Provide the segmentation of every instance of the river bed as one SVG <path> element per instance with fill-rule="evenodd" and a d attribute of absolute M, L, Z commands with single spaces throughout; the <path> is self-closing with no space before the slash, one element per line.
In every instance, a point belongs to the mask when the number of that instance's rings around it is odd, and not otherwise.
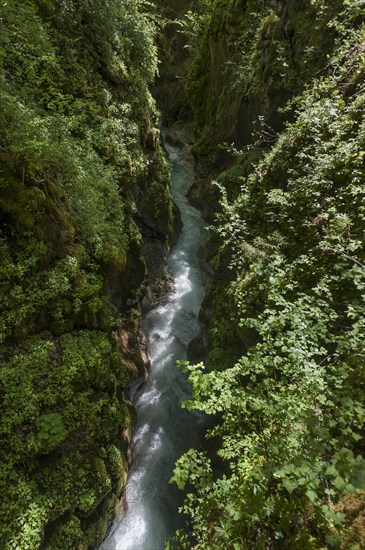
<path fill-rule="evenodd" d="M 188 203 L 187 192 L 194 179 L 194 172 L 191 164 L 183 159 L 178 148 L 167 143 L 165 145 L 172 167 L 171 183 L 173 199 L 180 209 L 183 226 L 179 239 L 169 256 L 169 268 L 175 283 L 175 291 L 169 296 L 168 301 L 147 313 L 142 322 L 142 328 L 148 333 L 148 347 L 151 364 L 150 377 L 133 400 L 137 411 L 137 421 L 134 433 L 134 460 L 129 473 L 126 489 L 127 511 L 121 520 L 116 520 L 112 530 L 100 547 L 101 550 L 159 550 L 164 548 L 165 539 L 183 525 L 178 509 L 183 500 L 183 493 L 168 482 L 172 475 L 176 459 L 186 450 L 199 444 L 203 420 L 199 414 L 181 409 L 181 402 L 190 397 L 190 387 L 184 374 L 176 366 L 176 360 L 185 359 L 188 344 L 198 333 L 198 315 L 204 292 L 205 276 L 199 264 L 197 253 L 206 236 L 200 212 Z"/>

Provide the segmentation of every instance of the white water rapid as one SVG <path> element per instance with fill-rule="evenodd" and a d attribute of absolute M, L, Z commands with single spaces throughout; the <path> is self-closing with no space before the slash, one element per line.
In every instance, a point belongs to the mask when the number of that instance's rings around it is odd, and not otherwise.
<path fill-rule="evenodd" d="M 198 334 L 197 318 L 204 291 L 204 276 L 198 262 L 197 251 L 204 238 L 204 224 L 199 212 L 188 203 L 186 195 L 194 176 L 191 165 L 180 158 L 178 148 L 165 144 L 172 166 L 172 189 L 173 199 L 180 209 L 183 226 L 178 242 L 169 257 L 169 267 L 175 282 L 175 290 L 166 303 L 149 312 L 144 318 L 143 327 L 148 334 L 151 369 L 150 377 L 134 400 L 137 411 L 137 422 L 134 435 L 135 458 L 129 474 L 126 489 L 128 508 L 123 518 L 118 522 L 99 549 L 106 550 L 163 550 L 165 538 L 181 526 L 178 509 L 182 502 L 181 492 L 168 483 L 176 460 L 183 452 L 198 443 L 202 419 L 195 413 L 190 413 L 180 408 L 180 402 L 190 397 L 190 389 L 185 376 L 176 366 L 176 360 L 185 359 L 188 342 Z"/>

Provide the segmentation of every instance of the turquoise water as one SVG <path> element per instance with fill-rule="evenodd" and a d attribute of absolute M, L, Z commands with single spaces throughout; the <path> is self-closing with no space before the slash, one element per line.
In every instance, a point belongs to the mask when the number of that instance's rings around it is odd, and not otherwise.
<path fill-rule="evenodd" d="M 182 523 L 178 510 L 184 496 L 174 486 L 168 484 L 176 460 L 183 452 L 199 443 L 202 419 L 197 413 L 189 413 L 180 408 L 180 402 L 190 397 L 190 388 L 184 375 L 176 366 L 176 360 L 186 358 L 187 345 L 198 333 L 198 315 L 204 292 L 204 274 L 200 268 L 197 253 L 205 237 L 204 223 L 199 212 L 188 203 L 186 194 L 194 179 L 193 166 L 181 159 L 178 148 L 165 144 L 172 167 L 171 181 L 173 198 L 180 209 L 183 226 L 179 239 L 169 257 L 169 267 L 175 283 L 175 290 L 166 303 L 150 311 L 143 320 L 143 328 L 148 334 L 151 369 L 150 377 L 134 400 L 138 418 L 134 434 L 134 461 L 129 473 L 126 490 L 128 509 L 123 518 L 115 521 L 112 531 L 100 547 L 103 550 L 163 550 L 166 537 L 172 534 Z"/>

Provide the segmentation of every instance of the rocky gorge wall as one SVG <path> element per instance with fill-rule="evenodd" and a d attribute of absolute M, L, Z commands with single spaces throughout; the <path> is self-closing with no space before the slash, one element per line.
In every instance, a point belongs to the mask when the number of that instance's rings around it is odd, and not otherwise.
<path fill-rule="evenodd" d="M 251 0 L 226 2 L 222 0 L 208 4 L 189 2 L 167 3 L 166 12 L 173 20 L 184 21 L 183 25 L 170 25 L 162 44 L 163 51 L 168 52 L 168 74 L 162 76 L 164 95 L 164 105 L 174 104 L 185 105 L 182 117 L 175 111 L 175 124 L 182 120 L 195 129 L 194 148 L 197 176 L 189 198 L 203 213 L 207 222 L 214 223 L 220 210 L 221 193 L 211 182 L 216 178 L 225 187 L 229 200 L 236 197 L 241 183 L 249 174 L 264 152 L 272 147 L 287 123 L 294 119 L 295 104 L 289 101 L 298 96 L 318 76 L 325 74 L 326 64 L 336 46 L 337 29 L 335 19 L 343 7 L 343 2 L 321 2 L 317 5 L 309 1 L 278 1 L 262 2 Z M 201 313 L 203 326 L 208 323 L 211 316 L 209 304 L 214 304 L 209 285 L 205 303 Z M 205 252 L 208 260 L 213 260 L 219 241 L 214 235 Z M 203 342 L 192 344 L 202 358 Z M 206 333 L 203 337 L 205 349 L 210 348 Z M 238 151 L 245 153 L 242 160 L 236 161 Z M 223 271 L 219 276 L 225 279 Z"/>
<path fill-rule="evenodd" d="M 148 88 L 156 70 L 155 27 L 137 3 L 111 1 L 106 5 L 96 1 L 35 1 L 2 3 L 0 10 L 2 29 L 0 43 L 1 124 L 0 245 L 1 431 L 2 435 L 0 487 L 2 496 L 0 541 L 1 548 L 91 548 L 104 537 L 107 525 L 117 511 L 128 468 L 129 448 L 134 411 L 124 392 L 129 382 L 146 376 L 148 365 L 145 339 L 140 330 L 141 301 L 146 292 L 150 303 L 155 302 L 170 286 L 165 260 L 173 227 L 173 210 L 169 187 L 169 167 L 160 144 L 158 115 Z"/>
<path fill-rule="evenodd" d="M 133 412 L 126 390 L 130 381 L 145 377 L 148 367 L 144 337 L 139 326 L 143 296 L 150 308 L 172 284 L 164 264 L 170 236 L 179 225 L 169 193 L 169 171 L 159 140 L 159 117 L 148 89 L 151 85 L 166 122 L 178 121 L 170 135 L 178 143 L 195 128 L 194 153 L 199 176 L 190 197 L 216 227 L 205 252 L 211 276 L 201 314 L 202 336 L 190 345 L 190 358 L 207 364 L 188 367 L 195 397 L 184 406 L 206 411 L 211 419 L 207 452 L 194 452 L 180 459 L 174 478 L 180 488 L 188 482 L 193 489 L 184 509 L 191 522 L 189 533 L 178 535 L 179 547 L 184 548 L 362 548 L 364 511 L 363 406 L 364 216 L 363 212 L 364 142 L 364 9 L 363 0 L 235 0 L 154 2 L 155 9 L 147 14 L 136 1 L 14 0 L 0 5 L 0 119 L 1 123 L 0 174 L 0 327 L 2 467 L 0 477 L 2 498 L 0 542 L 3 548 L 91 548 L 101 539 L 118 506 L 128 468 Z M 157 81 L 156 14 L 172 18 L 158 38 L 162 63 Z"/>
<path fill-rule="evenodd" d="M 281 111 L 291 98 L 300 93 L 316 74 L 320 74 L 333 47 L 335 34 L 329 23 L 339 11 L 341 2 L 317 5 L 310 2 L 284 1 L 259 2 L 250 0 L 242 2 L 213 2 L 201 18 L 200 38 L 195 48 L 186 82 L 186 94 L 190 101 L 197 132 L 195 148 L 200 167 L 200 176 L 191 194 L 191 200 L 201 208 L 208 219 L 212 222 L 211 212 L 217 210 L 218 192 L 205 182 L 232 165 L 232 155 L 229 151 L 229 144 L 238 149 L 248 146 L 257 149 L 268 147 L 275 141 L 277 133 L 283 130 L 286 121 L 292 120 L 294 114 L 289 107 L 285 113 Z M 205 199 L 200 201 L 199 192 Z"/>
<path fill-rule="evenodd" d="M 176 536 L 182 548 L 330 548 L 363 548 L 364 536 L 363 355 L 362 321 L 364 277 L 363 164 L 364 3 L 360 1 L 218 1 L 205 3 L 185 20 L 194 24 L 186 34 L 191 53 L 184 92 L 191 105 L 196 131 L 194 149 L 199 177 L 191 193 L 191 200 L 202 209 L 207 219 L 216 226 L 205 254 L 215 274 L 209 282 L 201 313 L 202 336 L 190 345 L 190 360 L 206 363 L 187 366 L 195 397 L 184 406 L 207 412 L 212 423 L 207 435 L 207 452 L 190 451 L 177 462 L 174 479 L 179 487 L 193 486 L 184 506 L 192 530 Z"/>

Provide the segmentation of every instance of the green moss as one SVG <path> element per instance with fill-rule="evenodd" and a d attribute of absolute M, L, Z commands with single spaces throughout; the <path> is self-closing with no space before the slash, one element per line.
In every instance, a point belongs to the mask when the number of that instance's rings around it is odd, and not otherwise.
<path fill-rule="evenodd" d="M 44 516 L 40 517 L 36 512 L 39 537 L 45 527 L 59 518 L 61 523 L 55 534 L 69 530 L 64 520 L 69 514 L 74 514 L 73 524 L 81 521 L 92 513 L 121 477 L 125 477 L 126 463 L 121 454 L 122 433 L 129 418 L 128 412 L 118 399 L 127 379 L 121 356 L 115 352 L 113 345 L 107 336 L 100 332 L 84 331 L 67 335 L 58 340 L 38 339 L 24 343 L 24 351 L 15 354 L 1 371 L 1 383 L 3 398 L 2 420 L 1 427 L 3 436 L 1 489 L 6 505 L 2 510 L 5 529 L 2 533 L 3 540 L 9 542 L 14 533 L 19 548 L 25 547 L 29 510 L 37 510 L 41 502 Z M 18 475 L 22 489 L 8 482 Z"/>
<path fill-rule="evenodd" d="M 126 300 L 140 300 L 144 274 L 129 278 L 134 260 L 139 269 L 142 238 L 135 221 L 142 182 L 149 180 L 155 218 L 163 219 L 165 235 L 171 223 L 171 201 L 168 168 L 157 138 L 158 117 L 148 87 L 156 71 L 155 27 L 137 2 L 111 0 L 107 7 L 101 2 L 15 0 L 0 5 L 2 28 L 0 39 L 0 123 L 2 130 L 0 158 L 0 328 L 2 469 L 0 483 L 2 494 L 0 540 L 1 548 L 87 548 L 99 542 L 113 513 L 121 483 L 125 483 L 127 445 L 122 434 L 132 421 L 122 399 L 128 377 L 122 357 L 108 335 L 130 317 Z M 110 287 L 116 277 L 122 283 L 112 304 Z"/>
<path fill-rule="evenodd" d="M 139 202 L 139 211 L 142 218 L 145 223 L 156 230 L 162 235 L 171 235 L 173 214 L 172 211 L 172 202 L 170 188 L 170 167 L 162 151 L 158 150 L 151 160 L 151 164 L 154 169 L 151 172 L 151 177 L 147 179 L 145 191 Z"/>
<path fill-rule="evenodd" d="M 317 34 L 325 28 L 338 5 L 325 0 L 311 3 L 312 8 L 305 13 L 306 2 L 290 3 L 298 19 L 288 10 L 293 26 L 302 24 L 303 37 L 296 28 L 297 48 L 313 42 L 317 58 L 308 71 L 298 65 L 297 74 L 313 75 L 318 66 L 327 65 L 286 109 L 284 115 L 294 111 L 293 121 L 256 152 L 254 140 L 250 142 L 251 159 L 246 150 L 237 155 L 233 166 L 218 177 L 223 197 L 215 231 L 212 263 L 217 275 L 208 287 L 204 319 L 209 317 L 209 369 L 202 364 L 187 367 L 195 396 L 185 407 L 207 412 L 212 420 L 212 429 L 208 432 L 221 463 L 222 474 L 211 475 L 212 463 L 204 452 L 188 451 L 177 463 L 174 479 L 179 486 L 189 483 L 195 488 L 188 496 L 183 509 L 190 519 L 189 532 L 199 548 L 286 548 L 362 548 L 363 542 L 364 498 L 363 492 L 364 454 L 363 440 L 364 392 L 365 225 L 364 196 L 364 58 L 356 53 L 364 37 L 364 3 L 345 2 L 330 27 L 340 34 L 334 42 L 330 31 L 331 55 L 325 56 L 319 46 L 327 41 Z M 271 67 L 285 41 L 275 18 L 275 28 L 267 29 L 267 61 Z M 284 75 L 281 85 L 290 97 L 294 89 L 291 75 Z M 181 533 L 178 539 L 182 548 L 189 548 L 189 542 Z M 279 69 L 274 66 L 269 78 L 275 79 Z M 316 38 L 308 38 L 312 22 Z M 270 90 L 279 90 L 277 81 Z"/>
<path fill-rule="evenodd" d="M 200 155 L 212 151 L 219 141 L 242 139 L 246 143 L 250 141 L 259 115 L 263 116 L 271 127 L 279 127 L 284 118 L 277 113 L 277 108 L 284 106 L 289 98 L 303 90 L 306 84 L 325 65 L 325 56 L 318 55 L 319 50 L 329 55 L 333 48 L 336 30 L 332 22 L 342 8 L 342 1 L 331 2 L 322 1 L 317 5 L 307 0 L 299 4 L 290 3 L 284 11 L 279 3 L 273 4 L 252 0 L 244 3 L 225 0 L 217 0 L 206 8 L 198 47 L 193 56 L 187 84 L 187 94 L 192 106 L 197 126 L 197 149 Z M 248 127 L 240 128 L 240 124 Z"/>
<path fill-rule="evenodd" d="M 205 104 L 204 95 L 208 85 L 209 79 L 209 60 L 208 37 L 208 33 L 206 30 L 199 45 L 199 49 L 196 55 L 193 59 L 191 65 L 186 86 L 187 95 L 192 106 L 194 115 L 194 120 L 198 126 L 204 124 L 204 116 Z"/>

